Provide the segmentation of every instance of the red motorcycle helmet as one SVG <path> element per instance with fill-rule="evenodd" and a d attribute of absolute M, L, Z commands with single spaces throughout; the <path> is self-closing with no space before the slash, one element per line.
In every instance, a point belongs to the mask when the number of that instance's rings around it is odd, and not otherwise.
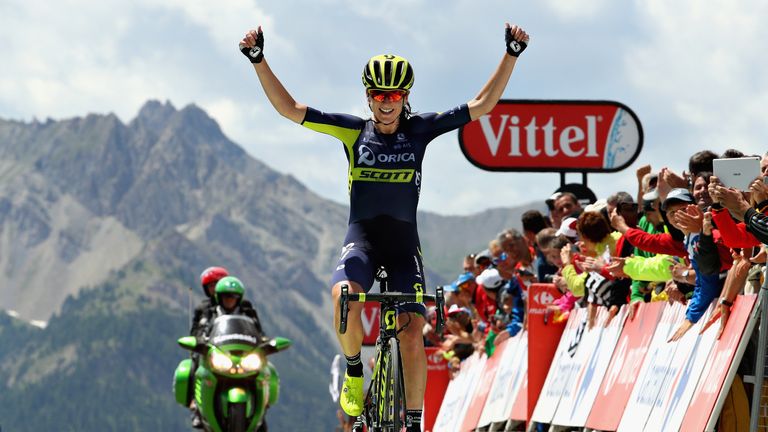
<path fill-rule="evenodd" d="M 228 271 L 222 267 L 209 267 L 202 272 L 200 276 L 200 280 L 204 293 L 208 297 L 213 297 L 214 293 L 209 293 L 207 287 L 211 286 L 215 287 L 218 281 L 223 278 L 229 275 Z"/>

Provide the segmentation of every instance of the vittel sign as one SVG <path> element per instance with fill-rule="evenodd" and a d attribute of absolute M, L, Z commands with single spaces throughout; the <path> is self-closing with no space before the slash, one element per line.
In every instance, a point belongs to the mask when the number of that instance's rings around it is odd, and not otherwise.
<path fill-rule="evenodd" d="M 643 132 L 639 119 L 631 109 L 621 103 L 610 101 L 517 100 L 516 100 L 501 100 L 492 112 L 460 128 L 459 140 L 462 151 L 470 162 L 482 169 L 492 171 L 602 172 L 616 172 L 628 167 L 638 156 L 642 148 Z"/>

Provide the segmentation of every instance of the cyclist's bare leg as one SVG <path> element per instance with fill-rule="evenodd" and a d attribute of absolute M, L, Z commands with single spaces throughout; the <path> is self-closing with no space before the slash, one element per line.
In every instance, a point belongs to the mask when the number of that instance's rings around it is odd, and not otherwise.
<path fill-rule="evenodd" d="M 426 386 L 427 370 L 427 364 L 426 355 L 423 342 L 423 329 L 425 321 L 422 315 L 417 313 L 409 313 L 411 321 L 406 330 L 399 334 L 401 356 L 403 361 L 403 370 L 404 374 L 407 409 L 422 410 Z M 408 321 L 408 316 L 404 314 L 398 315 L 398 326 L 405 325 Z"/>
<path fill-rule="evenodd" d="M 343 352 L 347 356 L 352 356 L 360 353 L 364 336 L 361 315 L 363 308 L 363 303 L 357 302 L 352 302 L 348 303 L 348 320 L 346 334 L 338 334 L 340 319 L 339 299 L 341 294 L 341 286 L 346 283 L 349 287 L 349 293 L 363 293 L 364 291 L 359 284 L 349 281 L 340 281 L 332 287 L 332 297 L 334 304 L 334 327 Z"/>

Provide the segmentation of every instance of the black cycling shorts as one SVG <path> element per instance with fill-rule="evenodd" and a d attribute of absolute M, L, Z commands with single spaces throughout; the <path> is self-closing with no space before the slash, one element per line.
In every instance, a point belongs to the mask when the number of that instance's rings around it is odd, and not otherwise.
<path fill-rule="evenodd" d="M 378 269 L 382 266 L 387 270 L 387 291 L 409 293 L 425 292 L 425 279 L 416 224 L 397 220 L 387 216 L 380 216 L 375 218 L 350 223 L 341 254 L 331 280 L 332 286 L 342 281 L 352 281 L 357 283 L 367 292 L 371 289 Z M 407 303 L 400 307 L 399 311 L 415 312 L 425 315 L 426 309 L 423 303 Z"/>

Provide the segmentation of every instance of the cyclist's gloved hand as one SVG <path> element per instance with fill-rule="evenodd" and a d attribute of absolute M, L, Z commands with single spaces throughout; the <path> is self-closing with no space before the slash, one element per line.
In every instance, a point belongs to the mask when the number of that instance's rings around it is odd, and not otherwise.
<path fill-rule="evenodd" d="M 506 50 L 510 56 L 517 57 L 525 50 L 530 39 L 523 29 L 515 25 L 511 26 L 505 24 L 504 32 L 505 36 Z M 517 32 L 517 37 L 514 36 Z"/>
<path fill-rule="evenodd" d="M 250 30 L 239 44 L 240 51 L 248 58 L 251 63 L 259 63 L 263 60 L 264 37 L 260 26 L 256 31 Z"/>

